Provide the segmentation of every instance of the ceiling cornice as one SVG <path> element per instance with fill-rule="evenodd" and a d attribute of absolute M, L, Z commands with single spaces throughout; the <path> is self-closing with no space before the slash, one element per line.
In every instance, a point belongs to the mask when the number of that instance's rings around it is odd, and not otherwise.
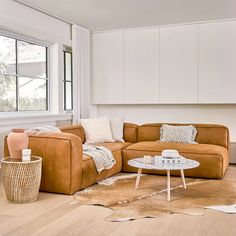
<path fill-rule="evenodd" d="M 25 1 L 19 0 L 12 0 L 14 1 L 25 6 L 40 12 L 45 14 L 56 19 L 64 22 L 71 25 L 79 25 L 73 22 L 60 17 L 50 12 L 35 6 L 35 5 L 27 3 L 23 2 Z M 81 27 L 85 28 L 87 27 L 85 27 L 81 25 L 80 25 Z"/>

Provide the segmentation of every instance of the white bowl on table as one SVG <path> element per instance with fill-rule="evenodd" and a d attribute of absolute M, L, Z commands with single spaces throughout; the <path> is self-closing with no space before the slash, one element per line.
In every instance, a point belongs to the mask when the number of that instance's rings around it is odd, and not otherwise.
<path fill-rule="evenodd" d="M 177 150 L 169 149 L 165 149 L 167 150 L 163 150 L 161 154 L 162 157 L 165 158 L 171 159 L 174 158 L 179 158 L 180 156 L 178 151 Z"/>

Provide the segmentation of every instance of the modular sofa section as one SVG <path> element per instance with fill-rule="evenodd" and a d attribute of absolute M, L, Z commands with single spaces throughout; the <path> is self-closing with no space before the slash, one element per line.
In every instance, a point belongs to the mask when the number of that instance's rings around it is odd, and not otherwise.
<path fill-rule="evenodd" d="M 29 135 L 29 147 L 32 151 L 32 155 L 39 156 L 42 158 L 42 173 L 40 189 L 42 191 L 57 193 L 67 194 L 71 194 L 77 191 L 81 185 L 82 175 L 82 143 L 81 139 L 77 136 L 72 134 L 66 133 L 43 133 L 37 132 L 34 134 Z M 9 156 L 9 153 L 5 139 L 5 145 L 4 152 L 5 156 Z"/>
<path fill-rule="evenodd" d="M 206 144 L 190 144 L 168 143 L 163 143 L 155 141 L 146 141 L 133 144 L 129 146 L 122 151 L 123 161 L 123 172 L 137 172 L 137 169 L 128 165 L 128 160 L 146 155 L 152 155 L 150 156 L 161 155 L 162 150 L 169 149 L 173 149 L 178 150 L 181 155 L 189 159 L 195 160 L 200 162 L 200 166 L 196 168 L 185 171 L 185 175 L 189 177 L 214 178 L 222 178 L 225 172 L 228 165 L 228 152 L 226 148 L 218 145 Z M 144 170 L 143 173 L 158 174 L 167 174 L 163 171 L 149 170 Z M 173 171 L 172 174 L 176 175 L 180 175 L 179 171 Z"/>

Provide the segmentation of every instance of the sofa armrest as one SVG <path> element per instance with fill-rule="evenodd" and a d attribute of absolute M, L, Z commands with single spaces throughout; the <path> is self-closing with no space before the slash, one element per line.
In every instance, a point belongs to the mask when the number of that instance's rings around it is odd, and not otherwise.
<path fill-rule="evenodd" d="M 34 155 L 42 157 L 42 175 L 40 189 L 41 191 L 54 192 L 56 193 L 71 194 L 77 191 L 81 185 L 82 173 L 82 143 L 81 139 L 77 136 L 72 134 L 64 133 L 37 133 L 29 135 L 29 147 L 32 151 L 32 155 Z M 7 146 L 5 138 L 4 154 L 9 155 Z"/>

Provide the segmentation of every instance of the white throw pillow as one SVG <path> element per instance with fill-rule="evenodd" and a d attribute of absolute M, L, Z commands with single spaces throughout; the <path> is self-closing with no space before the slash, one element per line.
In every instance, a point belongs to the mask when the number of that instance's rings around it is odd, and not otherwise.
<path fill-rule="evenodd" d="M 96 118 L 92 119 L 81 119 L 80 121 L 85 133 L 86 141 L 86 143 L 107 142 L 114 142 L 112 135 L 110 123 L 109 119 L 105 115 L 105 117 Z"/>
<path fill-rule="evenodd" d="M 160 141 L 163 142 L 174 142 L 178 143 L 195 144 L 195 138 L 197 133 L 197 129 L 192 125 L 182 126 L 176 126 L 164 124 L 161 126 L 160 133 Z"/>
<path fill-rule="evenodd" d="M 123 135 L 123 131 L 124 119 L 122 118 L 120 118 L 116 117 L 118 118 L 110 118 L 111 129 L 112 133 L 113 139 L 118 142 L 124 142 Z"/>

